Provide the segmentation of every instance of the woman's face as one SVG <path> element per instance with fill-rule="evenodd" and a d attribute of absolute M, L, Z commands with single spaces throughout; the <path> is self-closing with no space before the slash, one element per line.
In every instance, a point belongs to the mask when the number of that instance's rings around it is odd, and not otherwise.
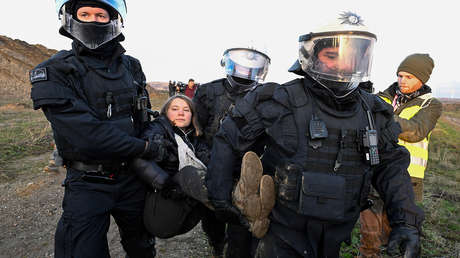
<path fill-rule="evenodd" d="M 182 99 L 180 98 L 175 98 L 171 103 L 167 111 L 167 117 L 172 124 L 182 129 L 185 129 L 190 126 L 191 121 L 192 117 L 192 113 L 190 108 L 188 104 Z"/>

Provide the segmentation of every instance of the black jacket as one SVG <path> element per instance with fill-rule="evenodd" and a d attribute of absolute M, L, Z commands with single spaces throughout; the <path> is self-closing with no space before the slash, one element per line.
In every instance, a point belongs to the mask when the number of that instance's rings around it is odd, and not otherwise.
<path fill-rule="evenodd" d="M 245 93 L 232 92 L 229 83 L 225 77 L 202 85 L 197 88 L 193 101 L 197 112 L 198 121 L 203 130 L 204 136 L 209 146 L 212 146 L 212 141 L 220 126 L 221 122 L 230 109 L 235 104 L 236 100 L 244 97 Z"/>
<path fill-rule="evenodd" d="M 341 124 L 350 132 L 351 138 L 361 142 L 361 137 L 358 133 L 367 122 L 367 118 L 360 95 L 367 101 L 374 119 L 379 138 L 378 147 L 380 164 L 371 167 L 373 174 L 365 173 L 366 165 L 364 159 L 357 159 L 356 155 L 347 156 L 348 152 L 344 151 L 343 166 L 337 171 L 347 177 L 347 185 L 354 185 L 367 191 L 371 182 L 379 192 L 385 201 L 391 223 L 405 223 L 419 226 L 423 219 L 423 212 L 414 204 L 411 184 L 407 169 L 409 162 L 409 154 L 406 149 L 397 144 L 400 128 L 394 121 L 391 107 L 385 103 L 378 97 L 358 89 L 343 100 L 338 100 L 327 94 L 330 94 L 307 76 L 282 85 L 271 83 L 256 87 L 242 99 L 237 102 L 235 107 L 223 123 L 214 140 L 212 151 L 212 159 L 208 167 L 207 182 L 210 199 L 231 200 L 231 192 L 233 184 L 232 168 L 241 154 L 252 149 L 255 143 L 263 141 L 266 146 L 264 156 L 272 164 L 267 168 L 264 163 L 264 173 L 269 169 L 277 169 L 291 163 L 298 164 L 301 170 L 316 169 L 320 170 L 329 167 L 331 173 L 334 166 L 334 160 L 338 155 L 338 147 L 323 149 L 328 155 L 314 156 L 319 153 L 312 149 L 307 139 L 308 134 L 307 129 L 299 133 L 299 124 L 310 121 L 313 105 L 320 113 L 321 118 L 328 126 L 333 123 L 335 128 L 340 128 Z M 368 195 L 365 191 L 349 189 L 350 196 L 346 196 L 351 217 L 359 216 L 360 200 Z M 342 145 L 346 148 L 360 149 L 356 141 L 345 141 Z M 295 111 L 299 108 L 310 114 L 304 118 L 295 118 Z M 302 94 L 291 94 L 289 88 L 302 86 Z M 322 145 L 338 146 L 339 141 L 328 143 L 326 139 Z M 300 191 L 294 182 L 292 191 Z M 353 164 L 360 164 L 360 169 L 353 169 Z M 357 120 L 357 126 L 353 125 L 352 119 Z M 365 176 L 371 174 L 371 179 Z M 332 140 L 340 139 L 339 136 Z"/>
<path fill-rule="evenodd" d="M 123 54 L 125 51 L 119 43 L 114 41 L 106 51 L 99 53 L 86 49 L 75 41 L 70 51 L 61 51 L 31 71 L 31 80 L 32 86 L 31 97 L 33 101 L 34 109 L 42 109 L 45 115 L 51 124 L 59 153 L 65 160 L 75 160 L 92 163 L 110 163 L 114 161 L 124 160 L 142 155 L 145 147 L 145 141 L 138 138 L 143 125 L 139 122 L 133 101 L 141 91 L 146 94 L 145 88 L 140 90 L 138 85 L 142 85 L 145 78 L 138 60 Z"/>
<path fill-rule="evenodd" d="M 164 143 L 162 147 L 166 149 L 166 151 L 159 159 L 155 160 L 159 166 L 169 173 L 172 176 L 177 173 L 179 165 L 177 149 L 178 146 L 175 138 L 175 134 L 179 135 L 184 141 L 194 152 L 197 158 L 201 160 L 206 165 L 209 160 L 209 150 L 202 137 L 196 136 L 194 129 L 190 129 L 185 132 L 180 129 L 180 128 L 173 126 L 165 115 L 160 115 L 160 116 L 148 124 L 141 137 L 146 140 L 155 139 L 161 139 L 160 141 Z"/>

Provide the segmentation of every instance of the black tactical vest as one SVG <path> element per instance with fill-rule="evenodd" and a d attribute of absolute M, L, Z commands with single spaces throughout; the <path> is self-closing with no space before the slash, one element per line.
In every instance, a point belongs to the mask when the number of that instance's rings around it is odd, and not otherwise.
<path fill-rule="evenodd" d="M 323 110 L 318 100 L 313 99 L 308 89 L 309 85 L 303 85 L 301 79 L 285 86 L 293 114 L 287 115 L 280 120 L 276 131 L 267 130 L 267 132 L 275 142 L 267 146 L 265 158 L 283 160 L 282 164 L 276 167 L 275 178 L 278 185 L 278 200 L 285 205 L 298 213 L 322 220 L 336 222 L 341 222 L 358 217 L 361 207 L 366 202 L 370 184 L 371 174 L 370 166 L 365 159 L 362 143 L 362 133 L 369 124 L 364 107 L 356 104 L 357 109 L 346 117 L 338 117 Z M 311 139 L 310 125 L 314 116 L 325 123 L 327 130 L 327 137 L 322 139 Z M 309 83 L 306 79 L 302 81 Z"/>
<path fill-rule="evenodd" d="M 208 107 L 209 115 L 209 119 L 207 125 L 203 125 L 205 138 L 209 146 L 211 146 L 213 138 L 216 134 L 219 129 L 223 119 L 232 106 L 235 102 L 226 90 L 224 84 L 227 79 L 220 79 L 213 82 L 207 85 L 206 92 L 208 98 L 210 102 Z"/>
<path fill-rule="evenodd" d="M 60 62 L 65 62 L 73 65 L 76 69 L 71 73 L 67 75 L 73 89 L 78 97 L 82 99 L 94 112 L 97 118 L 108 122 L 131 136 L 138 136 L 141 129 L 137 120 L 138 115 L 134 106 L 139 90 L 139 86 L 143 83 L 140 79 L 136 71 L 137 64 L 127 56 L 121 55 L 122 62 L 117 63 L 115 71 L 108 71 L 106 66 L 101 63 L 100 65 L 88 65 L 83 58 L 80 58 L 73 55 L 68 55 Z M 91 163 L 111 163 L 111 161 L 95 161 L 90 159 L 79 152 L 73 149 L 72 145 L 62 136 L 58 132 L 54 132 L 56 143 L 59 149 L 59 154 L 66 160 L 74 160 L 83 161 Z"/>

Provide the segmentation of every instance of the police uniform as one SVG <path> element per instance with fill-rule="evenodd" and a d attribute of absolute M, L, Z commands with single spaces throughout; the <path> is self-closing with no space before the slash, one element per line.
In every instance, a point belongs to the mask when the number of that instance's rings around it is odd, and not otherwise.
<path fill-rule="evenodd" d="M 338 257 L 341 243 L 347 241 L 361 210 L 365 207 L 371 182 L 386 202 L 389 219 L 392 224 L 404 223 L 419 228 L 423 219 L 423 212 L 414 204 L 409 175 L 406 170 L 409 163 L 409 155 L 406 149 L 396 144 L 400 128 L 393 119 L 392 109 L 379 98 L 357 88 L 346 97 L 339 99 L 335 98 L 323 87 L 307 75 L 301 79 L 297 79 L 282 85 L 271 83 L 256 87 L 242 99 L 238 100 L 235 107 L 222 124 L 215 138 L 211 155 L 212 159 L 208 167 L 207 182 L 210 198 L 221 200 L 230 200 L 233 183 L 233 168 L 240 154 L 250 150 L 255 144 L 263 141 L 265 148 L 263 157 L 264 173 L 274 173 L 278 191 L 276 204 L 270 217 L 271 223 L 269 231 L 259 244 L 257 251 L 257 257 Z M 369 132 L 369 127 L 376 129 L 378 141 L 378 154 L 370 153 L 365 135 Z M 323 137 L 314 138 L 311 133 L 319 133 L 315 128 L 323 122 L 324 127 L 318 131 Z"/>
<path fill-rule="evenodd" d="M 219 129 L 222 122 L 228 112 L 234 105 L 236 101 L 243 98 L 246 92 L 242 93 L 238 92 L 231 88 L 227 78 L 222 78 L 200 86 L 197 90 L 193 99 L 197 113 L 198 120 L 203 129 L 205 139 L 210 148 L 213 143 L 213 139 Z M 228 244 L 226 253 L 226 257 L 250 257 L 252 245 L 252 237 L 248 229 L 240 225 L 233 223 L 229 223 L 227 229 Z M 203 229 L 209 237 L 211 245 L 223 245 L 225 233 L 225 223 L 219 221 L 215 218 L 214 213 L 211 212 L 202 222 Z M 233 165 L 232 170 L 239 171 L 240 167 L 240 163 Z M 233 185 L 237 178 L 232 181 Z"/>
<path fill-rule="evenodd" d="M 139 110 L 138 106 L 147 106 L 148 97 L 145 88 L 141 86 L 145 80 L 139 61 L 124 54 L 125 50 L 118 42 L 118 38 L 95 50 L 90 50 L 74 39 L 71 51 L 61 51 L 31 71 L 31 82 L 33 86 L 31 93 L 34 109 L 42 109 L 46 117 L 50 121 L 59 154 L 64 159 L 67 171 L 67 175 L 64 182 L 65 192 L 62 205 L 63 213 L 57 227 L 55 241 L 55 257 L 109 257 L 106 235 L 110 224 L 111 214 L 119 227 L 123 247 L 130 257 L 154 257 L 153 243 L 149 242 L 143 226 L 142 217 L 145 194 L 145 187 L 128 168 L 127 164 L 130 159 L 141 155 L 144 151 L 146 142 L 138 138 L 145 121 L 145 110 Z"/>

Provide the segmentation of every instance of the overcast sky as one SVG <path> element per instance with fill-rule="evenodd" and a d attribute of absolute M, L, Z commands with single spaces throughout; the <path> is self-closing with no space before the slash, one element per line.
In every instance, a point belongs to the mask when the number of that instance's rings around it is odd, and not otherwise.
<path fill-rule="evenodd" d="M 127 39 L 123 44 L 129 54 L 140 59 L 148 81 L 162 81 L 175 80 L 186 81 L 191 77 L 202 83 L 223 77 L 223 69 L 218 65 L 223 52 L 228 48 L 252 45 L 259 49 L 268 53 L 272 60 L 266 80 L 282 83 L 297 77 L 286 71 L 298 56 L 298 36 L 312 31 L 325 20 L 335 18 L 341 11 L 352 11 L 358 14 L 377 36 L 372 73 L 372 79 L 377 89 L 383 89 L 396 80 L 396 68 L 407 55 L 414 53 L 429 53 L 435 61 L 435 68 L 428 84 L 434 88 L 438 85 L 460 80 L 457 76 L 460 72 L 460 45 L 460 18 L 457 0 L 418 0 L 352 1 L 334 0 L 330 1 L 288 0 L 281 1 L 253 0 L 235 0 L 231 1 L 211 0 L 152 1 L 142 0 L 127 0 L 128 12 L 124 33 Z M 0 34 L 32 43 L 39 43 L 54 49 L 69 49 L 71 41 L 57 34 L 60 23 L 57 18 L 54 1 L 48 0 L 28 0 L 26 1 L 2 1 L 2 15 L 0 15 Z"/>

